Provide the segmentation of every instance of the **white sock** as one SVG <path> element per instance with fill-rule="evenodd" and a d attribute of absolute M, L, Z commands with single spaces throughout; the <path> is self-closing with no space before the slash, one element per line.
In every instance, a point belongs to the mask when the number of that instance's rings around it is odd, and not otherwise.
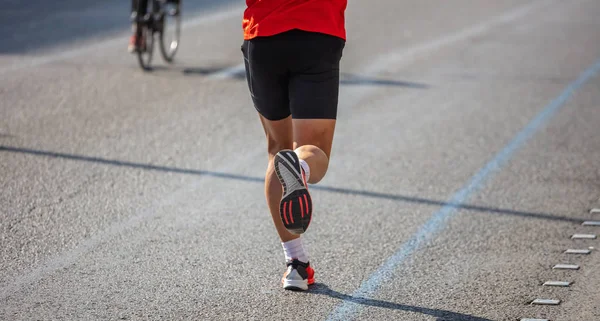
<path fill-rule="evenodd" d="M 300 164 L 305 173 L 307 185 L 309 180 L 310 174 L 310 168 L 306 161 L 302 160 L 304 159 L 299 159 Z"/>
<path fill-rule="evenodd" d="M 305 251 L 301 237 L 287 242 L 282 242 L 282 246 L 284 251 L 286 261 L 292 261 L 293 259 L 297 259 L 304 263 L 308 263 L 309 261 L 307 252 Z"/>

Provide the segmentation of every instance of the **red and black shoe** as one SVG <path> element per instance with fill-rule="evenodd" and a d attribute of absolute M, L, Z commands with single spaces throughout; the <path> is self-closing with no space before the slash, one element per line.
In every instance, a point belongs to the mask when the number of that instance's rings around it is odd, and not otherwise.
<path fill-rule="evenodd" d="M 282 199 L 280 203 L 280 214 L 284 225 L 289 232 L 296 234 L 301 234 L 306 231 L 311 221 L 312 213 L 312 200 L 307 188 L 306 178 L 298 157 L 294 151 L 290 150 L 282 150 L 275 155 L 274 164 L 278 178 L 282 185 L 284 190 Z"/>
<path fill-rule="evenodd" d="M 144 33 L 138 32 L 136 30 L 130 38 L 128 46 L 128 52 L 131 53 L 137 53 L 138 51 L 142 51 L 142 52 L 146 51 L 146 46 L 145 42 Z"/>
<path fill-rule="evenodd" d="M 128 52 L 130 53 L 134 53 L 138 51 L 140 46 L 139 47 L 140 40 L 139 42 L 139 37 L 136 32 L 135 34 L 131 36 L 129 41 L 128 48 Z"/>
<path fill-rule="evenodd" d="M 283 288 L 287 290 L 306 291 L 309 285 L 315 284 L 314 271 L 309 262 L 304 263 L 296 259 L 291 260 L 287 262 L 287 269 L 282 278 L 282 282 Z"/>

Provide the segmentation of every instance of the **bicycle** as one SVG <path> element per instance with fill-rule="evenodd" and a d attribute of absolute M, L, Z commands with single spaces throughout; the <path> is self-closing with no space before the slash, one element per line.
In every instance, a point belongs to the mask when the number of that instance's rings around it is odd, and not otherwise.
<path fill-rule="evenodd" d="M 135 20 L 137 27 L 138 37 L 140 40 L 137 51 L 137 56 L 140 67 L 144 70 L 151 70 L 151 63 L 153 55 L 155 34 L 158 34 L 161 54 L 164 60 L 169 63 L 173 62 L 174 57 L 178 49 L 181 32 L 181 0 L 148 0 L 146 14 L 142 15 L 136 15 Z M 137 12 L 142 12 L 140 0 Z M 169 31 L 173 32 L 170 36 L 166 35 Z"/>

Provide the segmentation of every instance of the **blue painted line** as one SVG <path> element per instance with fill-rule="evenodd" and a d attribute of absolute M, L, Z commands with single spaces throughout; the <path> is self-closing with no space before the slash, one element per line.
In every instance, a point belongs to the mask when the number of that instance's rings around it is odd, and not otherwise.
<path fill-rule="evenodd" d="M 521 146 L 554 116 L 573 94 L 597 74 L 600 70 L 600 59 L 594 64 L 582 73 L 576 80 L 569 84 L 559 96 L 552 101 L 523 129 L 490 161 L 472 177 L 468 183 L 452 196 L 448 203 L 437 212 L 405 243 L 382 265 L 352 294 L 352 298 L 341 303 L 329 316 L 328 320 L 348 320 L 352 318 L 359 312 L 361 300 L 370 298 L 377 292 L 381 285 L 386 283 L 393 278 L 396 268 L 422 246 L 436 235 L 457 212 L 457 207 L 481 188 L 486 180 L 491 178 L 513 155 Z"/>

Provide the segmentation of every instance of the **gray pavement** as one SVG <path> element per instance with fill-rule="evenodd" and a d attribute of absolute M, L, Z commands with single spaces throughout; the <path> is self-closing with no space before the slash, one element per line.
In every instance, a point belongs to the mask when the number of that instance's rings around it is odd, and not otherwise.
<path fill-rule="evenodd" d="M 305 293 L 284 292 L 278 281 L 284 269 L 283 255 L 264 202 L 261 183 L 266 157 L 262 132 L 239 70 L 242 2 L 198 1 L 190 6 L 176 63 L 167 66 L 155 58 L 156 69 L 150 73 L 140 71 L 133 56 L 126 53 L 128 27 L 126 2 L 65 1 L 50 8 L 45 1 L 34 1 L 26 8 L 19 1 L 9 1 L 2 18 L 0 60 L 0 320 L 445 320 L 517 320 L 528 317 L 555 320 L 600 320 L 598 287 L 600 259 L 595 251 L 587 256 L 562 254 L 568 248 L 599 248 L 598 240 L 573 241 L 573 233 L 599 233 L 599 228 L 581 226 L 581 222 L 593 218 L 588 209 L 600 205 L 599 138 L 600 70 L 600 3 L 594 0 L 560 1 L 384 1 L 350 1 L 347 24 L 349 37 L 344 55 L 339 117 L 330 170 L 324 182 L 312 188 L 316 215 L 305 238 L 318 283 Z M 64 21 L 71 11 L 71 26 L 47 24 L 42 33 L 23 28 L 39 21 Z M 535 298 L 561 299 L 560 306 L 530 306 Z M 550 288 L 540 285 L 547 280 L 573 281 L 569 288 Z M 556 263 L 579 263 L 578 271 L 551 270 Z"/>

